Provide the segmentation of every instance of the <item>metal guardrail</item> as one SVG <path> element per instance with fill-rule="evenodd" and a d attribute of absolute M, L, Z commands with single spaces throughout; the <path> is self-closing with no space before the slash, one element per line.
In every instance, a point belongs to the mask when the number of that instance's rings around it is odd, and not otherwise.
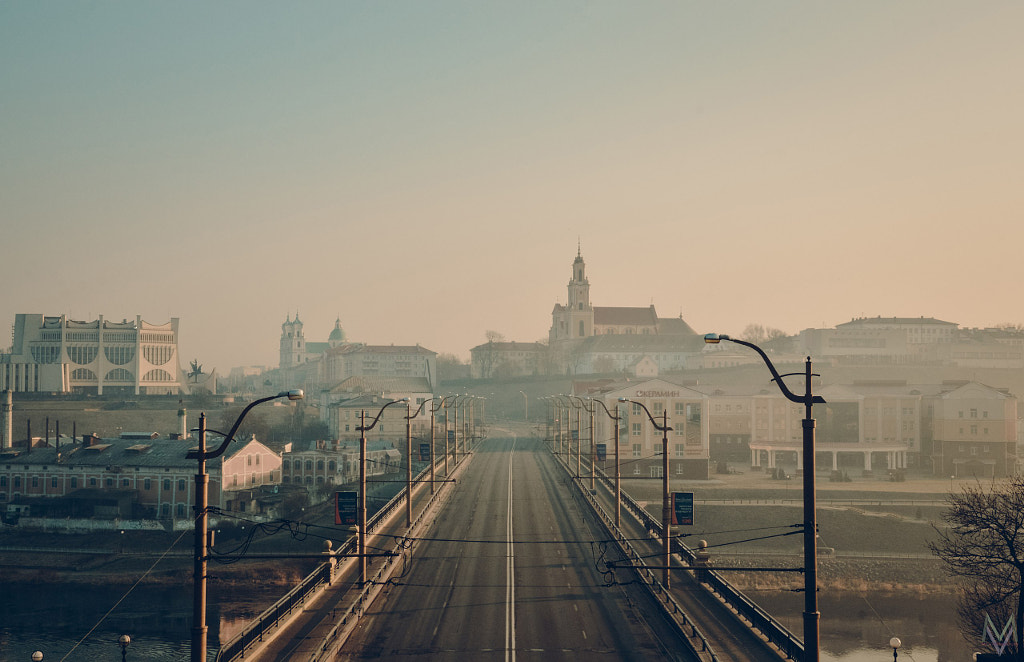
<path fill-rule="evenodd" d="M 304 605 L 307 598 L 314 594 L 325 584 L 329 584 L 340 571 L 341 564 L 326 561 L 316 567 L 303 581 L 247 625 L 241 632 L 220 647 L 215 658 L 215 662 L 231 662 L 244 657 L 246 652 L 263 641 L 264 635 L 269 631 L 278 627 L 283 619 L 288 617 L 296 608 Z M 367 533 L 373 532 L 397 509 L 405 502 L 405 487 L 367 521 Z M 334 550 L 332 556 L 343 557 L 353 553 L 356 543 L 352 536 Z M 356 603 L 346 612 L 345 619 L 356 606 L 361 605 L 365 588 Z M 417 483 L 429 470 L 429 465 L 416 476 Z M 377 582 L 368 582 L 369 588 Z M 383 567 L 391 563 L 389 558 Z"/>
<path fill-rule="evenodd" d="M 719 659 L 711 647 L 706 637 L 697 625 L 692 621 L 673 596 L 656 577 L 656 573 L 646 566 L 645 557 L 639 553 L 631 543 L 614 524 L 613 519 L 597 501 L 591 490 L 581 488 L 577 481 L 576 486 L 590 504 L 595 513 L 602 519 L 607 530 L 613 533 L 617 542 L 633 565 L 641 579 L 658 599 L 662 601 L 662 605 L 683 628 L 688 629 L 687 641 L 693 653 L 699 657 L 709 658 L 711 662 L 719 662 Z"/>
<path fill-rule="evenodd" d="M 787 657 L 794 660 L 803 660 L 803 643 L 788 629 L 732 585 L 711 567 L 701 573 L 701 578 L 718 597 L 761 633 Z M 622 505 L 646 528 L 660 535 L 662 530 L 661 522 L 653 517 L 628 494 L 622 493 Z M 678 539 L 672 539 L 672 553 L 678 554 L 691 565 L 695 565 L 695 553 Z M 599 477 L 603 486 L 607 489 L 614 489 L 610 478 L 602 472 Z"/>
<path fill-rule="evenodd" d="M 344 644 L 357 622 L 365 604 L 370 604 L 382 588 L 393 569 L 393 561 L 397 555 L 386 557 L 383 563 L 371 581 L 367 582 L 357 597 L 344 612 L 340 620 L 323 639 L 321 643 L 321 648 L 310 656 L 309 662 L 322 662 L 334 659 L 337 648 Z M 442 491 L 438 490 L 431 497 L 417 515 L 410 530 L 415 530 L 436 500 L 440 498 Z M 396 543 L 392 551 L 397 553 L 403 547 L 401 543 Z"/>

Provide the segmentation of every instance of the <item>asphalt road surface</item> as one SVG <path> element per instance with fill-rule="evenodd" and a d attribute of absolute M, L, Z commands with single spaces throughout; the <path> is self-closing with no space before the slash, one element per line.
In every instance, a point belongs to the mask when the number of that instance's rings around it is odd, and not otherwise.
<path fill-rule="evenodd" d="M 627 582 L 607 585 L 603 569 L 604 554 L 619 558 L 587 511 L 574 498 L 566 477 L 537 439 L 493 438 L 481 445 L 451 494 L 449 503 L 406 562 L 406 566 L 374 604 L 337 658 L 343 660 L 375 658 L 409 660 L 691 660 L 686 647 L 651 596 L 639 585 Z"/>

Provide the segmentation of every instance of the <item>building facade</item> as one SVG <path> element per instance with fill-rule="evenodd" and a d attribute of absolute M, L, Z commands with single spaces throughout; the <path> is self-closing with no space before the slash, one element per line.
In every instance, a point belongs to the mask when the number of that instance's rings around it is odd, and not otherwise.
<path fill-rule="evenodd" d="M 111 322 L 102 317 L 90 322 L 74 321 L 64 315 L 16 314 L 13 332 L 13 343 L 8 353 L 0 354 L 0 390 L 30 392 L 144 395 L 180 394 L 188 389 L 180 366 L 178 348 L 178 318 L 161 325 L 148 324 L 138 315 L 134 321 Z"/>
<path fill-rule="evenodd" d="M 129 508 L 108 515 L 131 519 L 192 520 L 194 516 L 196 460 L 186 458 L 187 452 L 196 446 L 195 439 L 167 439 L 152 435 L 129 433 L 118 438 L 107 439 L 86 435 L 80 442 L 63 437 L 48 447 L 40 439 L 30 448 L 11 449 L 0 454 L 0 505 L 15 505 L 28 498 L 75 499 L 77 493 L 86 490 L 94 495 L 117 492 L 126 497 Z M 281 456 L 254 439 L 244 444 L 233 444 L 224 455 L 206 462 L 209 476 L 208 503 L 213 507 L 226 509 L 232 492 L 254 486 L 279 483 L 281 478 Z"/>
<path fill-rule="evenodd" d="M 645 356 L 656 363 L 659 373 L 682 369 L 691 356 L 699 356 L 702 345 L 693 330 L 682 318 L 660 318 L 653 305 L 642 307 L 597 307 L 592 305 L 585 262 L 579 249 L 572 265 L 572 274 L 567 287 L 566 304 L 556 303 L 552 310 L 552 321 L 548 336 L 549 346 L 549 360 L 553 371 L 566 374 L 591 374 L 607 372 L 625 372 Z"/>

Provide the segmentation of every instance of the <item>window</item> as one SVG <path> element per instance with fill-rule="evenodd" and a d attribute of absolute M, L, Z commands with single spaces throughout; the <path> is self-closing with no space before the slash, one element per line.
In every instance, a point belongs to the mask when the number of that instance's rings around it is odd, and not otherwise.
<path fill-rule="evenodd" d="M 323 471 L 324 469 L 324 460 L 320 459 L 321 460 L 317 460 L 316 466 L 318 471 Z"/>
<path fill-rule="evenodd" d="M 53 488 L 57 488 L 58 486 L 58 478 L 56 477 L 52 477 L 51 482 L 51 487 Z"/>
<path fill-rule="evenodd" d="M 145 479 L 144 480 L 144 490 L 149 491 L 151 488 L 151 479 L 147 478 Z"/>
<path fill-rule="evenodd" d="M 114 486 L 114 479 L 109 477 L 105 479 L 105 483 L 106 487 L 111 488 Z"/>
<path fill-rule="evenodd" d="M 7 477 L 5 476 L 0 476 L 0 487 L 6 487 L 7 485 Z"/>
<path fill-rule="evenodd" d="M 642 451 L 642 444 L 632 444 L 632 458 L 640 458 Z"/>
<path fill-rule="evenodd" d="M 255 463 L 257 466 L 260 465 L 260 455 L 258 454 L 256 455 L 255 456 Z"/>
<path fill-rule="evenodd" d="M 33 476 L 32 479 L 32 487 L 34 488 L 38 488 L 39 486 L 39 477 L 37 476 Z"/>
<path fill-rule="evenodd" d="M 306 460 L 305 463 L 305 470 L 307 471 L 311 471 L 313 466 L 313 464 L 311 460 Z"/>
<path fill-rule="evenodd" d="M 643 411 L 640 404 L 636 402 L 632 403 L 632 414 L 637 416 L 641 415 Z"/>
<path fill-rule="evenodd" d="M 171 480 L 169 479 L 164 479 L 163 482 L 163 490 L 168 491 L 172 490 L 171 489 Z"/>
<path fill-rule="evenodd" d="M 161 516 L 167 519 L 170 515 L 170 504 L 164 503 L 161 507 Z"/>
<path fill-rule="evenodd" d="M 686 447 L 682 444 L 674 444 L 675 454 L 675 458 L 683 458 L 685 453 L 684 448 Z"/>
<path fill-rule="evenodd" d="M 180 478 L 177 482 L 177 487 L 178 491 L 183 492 L 185 491 L 185 480 Z"/>
<path fill-rule="evenodd" d="M 247 455 L 246 457 L 247 461 L 247 465 L 250 466 L 253 464 L 253 460 L 252 455 Z"/>
<path fill-rule="evenodd" d="M 663 415 L 664 409 L 664 404 L 661 402 L 653 402 L 652 405 L 653 412 L 652 412 L 655 417 Z"/>
<path fill-rule="evenodd" d="M 632 433 L 631 431 L 632 436 L 641 436 L 641 423 L 633 423 L 632 426 Z"/>
<path fill-rule="evenodd" d="M 89 479 L 89 485 L 94 488 L 97 484 L 97 478 L 93 477 Z"/>
<path fill-rule="evenodd" d="M 650 478 L 662 478 L 664 474 L 663 473 L 663 468 L 660 464 L 658 465 L 654 465 L 650 466 Z"/>
<path fill-rule="evenodd" d="M 76 477 L 72 477 L 71 480 L 71 488 L 75 489 L 76 488 L 78 487 L 78 478 Z"/>
<path fill-rule="evenodd" d="M 123 478 L 122 481 L 122 487 L 127 488 L 130 486 L 130 479 L 128 478 Z"/>
<path fill-rule="evenodd" d="M 973 418 L 978 418 L 978 412 L 977 408 L 971 408 L 970 411 L 970 417 Z"/>
<path fill-rule="evenodd" d="M 331 472 L 335 472 L 337 468 L 336 461 L 332 460 L 328 462 L 328 470 Z"/>
<path fill-rule="evenodd" d="M 185 516 L 185 504 L 179 502 L 176 507 L 176 513 L 177 517 L 181 518 Z"/>
<path fill-rule="evenodd" d="M 681 402 L 676 402 L 674 406 L 674 415 L 678 417 L 679 416 L 683 416 L 685 412 L 685 404 Z M 716 411 L 720 411 L 720 405 L 716 405 Z"/>

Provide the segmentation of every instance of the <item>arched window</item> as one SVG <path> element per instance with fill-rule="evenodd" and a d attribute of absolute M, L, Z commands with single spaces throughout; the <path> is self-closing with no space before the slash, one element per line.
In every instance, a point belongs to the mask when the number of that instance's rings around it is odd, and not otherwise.
<path fill-rule="evenodd" d="M 331 472 L 335 472 L 337 467 L 336 462 L 332 460 L 328 462 L 328 470 Z"/>
<path fill-rule="evenodd" d="M 307 471 L 311 471 L 313 466 L 313 464 L 311 460 L 306 460 L 305 465 L 306 472 Z"/>
<path fill-rule="evenodd" d="M 324 461 L 321 459 L 317 461 L 317 470 L 321 472 L 324 468 Z"/>

